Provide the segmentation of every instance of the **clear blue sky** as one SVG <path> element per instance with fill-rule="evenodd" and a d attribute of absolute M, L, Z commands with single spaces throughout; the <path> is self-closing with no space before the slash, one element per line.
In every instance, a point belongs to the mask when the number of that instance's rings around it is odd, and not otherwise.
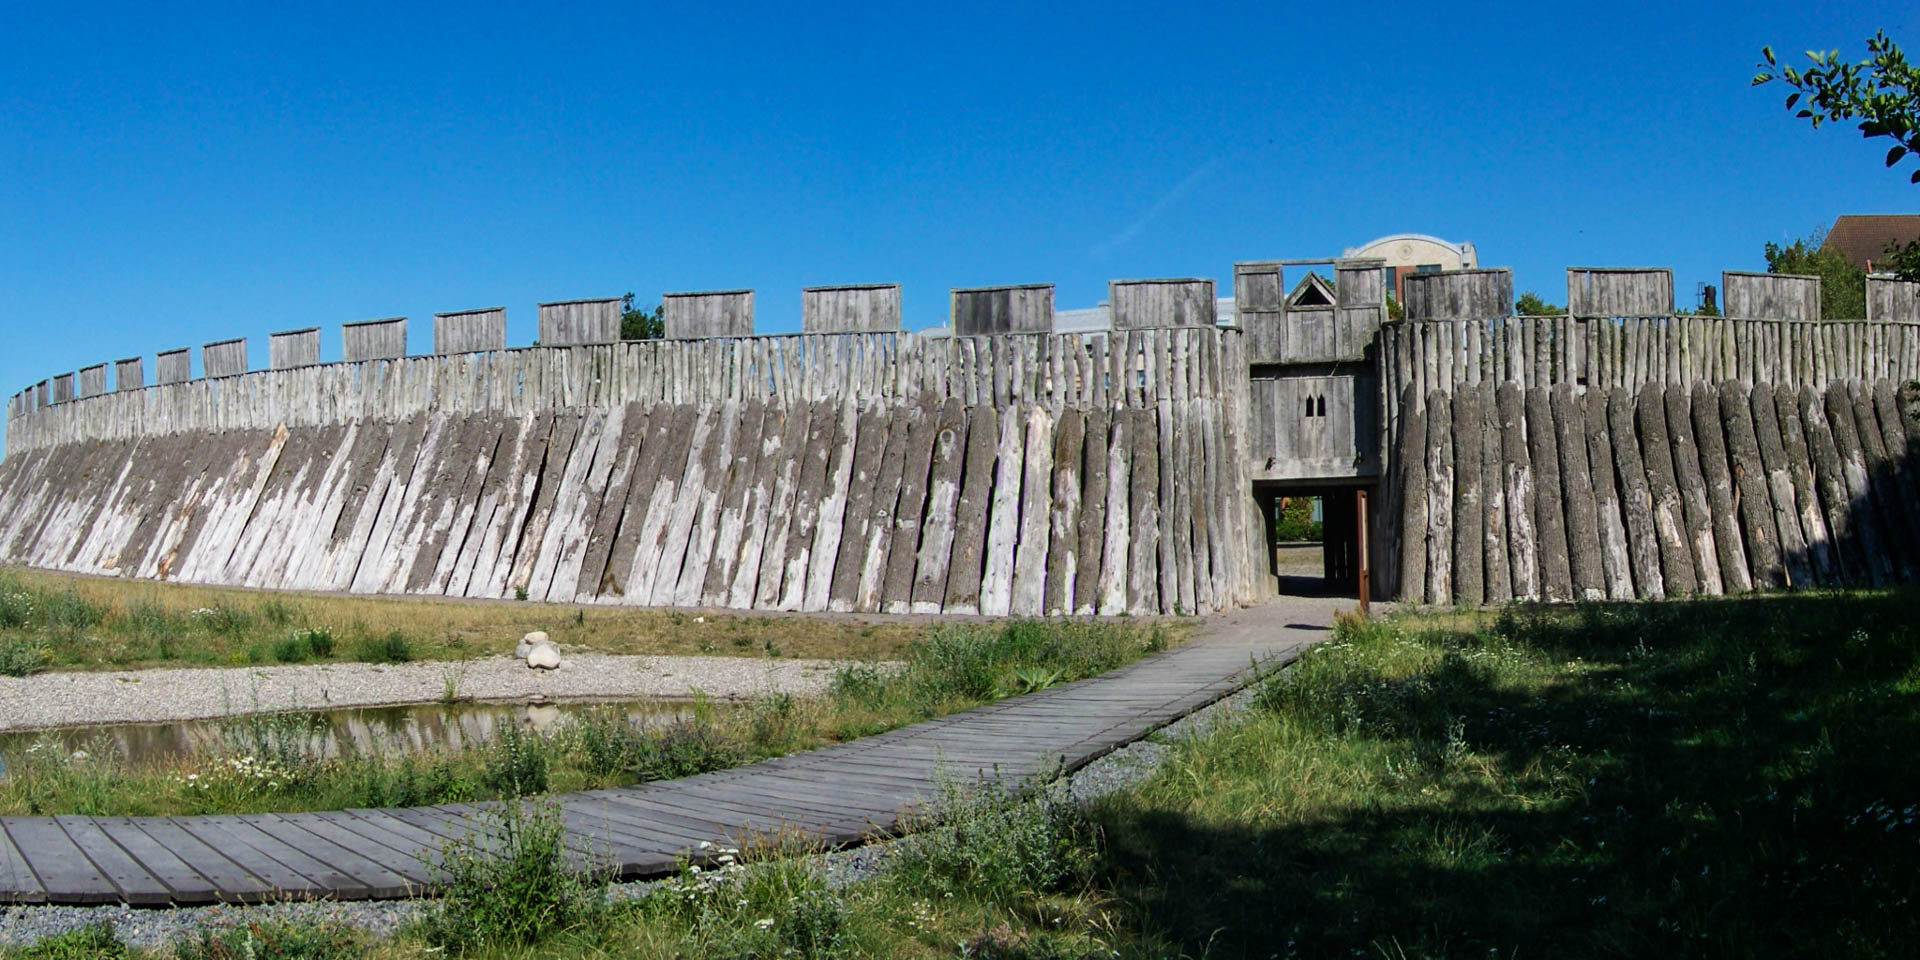
<path fill-rule="evenodd" d="M 470 4 L 403 10 L 386 3 L 297 12 L 275 4 L 96 7 L 11 3 L 0 21 L 0 395 L 92 362 L 245 334 L 260 366 L 267 331 L 322 324 L 325 357 L 338 357 L 338 322 L 407 314 L 415 353 L 429 350 L 432 311 L 507 304 L 511 344 L 533 339 L 536 300 L 753 286 L 763 332 L 796 329 L 803 284 L 902 281 L 909 328 L 939 324 L 951 285 L 1054 281 L 1062 308 L 1095 304 L 1115 276 L 1230 276 L 1233 260 L 1331 255 L 1384 233 L 1421 232 L 1477 243 L 1483 265 L 1514 267 L 1517 286 L 1563 301 L 1565 265 L 1670 264 L 1681 300 L 1724 268 L 1762 269 L 1762 244 L 1802 235 L 1844 212 L 1920 212 L 1920 189 L 1880 167 L 1885 148 L 1843 128 L 1812 131 L 1780 109 L 1784 90 L 1747 86 L 1760 48 L 1838 47 L 1855 59 L 1877 26 L 1920 48 L 1920 18 L 1913 3 L 1555 4 L 1302 7 L 879 5 L 815 14 L 790 3 L 683 11 L 543 3 L 511 11 Z"/>

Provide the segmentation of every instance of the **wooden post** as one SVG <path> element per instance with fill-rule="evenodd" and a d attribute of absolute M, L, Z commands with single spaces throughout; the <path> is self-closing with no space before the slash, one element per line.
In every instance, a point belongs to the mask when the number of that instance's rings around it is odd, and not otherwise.
<path fill-rule="evenodd" d="M 1358 569 L 1357 574 L 1358 611 L 1362 619 L 1370 616 L 1369 594 L 1370 574 L 1368 527 L 1368 497 L 1365 488 L 1356 489 L 1357 544 Z"/>

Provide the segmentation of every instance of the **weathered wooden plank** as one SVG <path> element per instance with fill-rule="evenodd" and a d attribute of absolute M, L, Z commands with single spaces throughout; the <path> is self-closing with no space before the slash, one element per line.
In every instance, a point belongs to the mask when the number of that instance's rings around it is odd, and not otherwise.
<path fill-rule="evenodd" d="M 1903 507 L 1907 529 L 1913 537 L 1920 538 L 1920 466 L 1913 462 L 1907 437 L 1907 428 L 1920 429 L 1920 424 L 1909 422 L 1903 427 L 1902 415 L 1897 403 L 1892 382 L 1886 379 L 1877 379 L 1862 386 L 1863 393 L 1870 394 L 1871 406 L 1877 417 L 1889 470 L 1895 482 L 1893 498 Z M 1920 557 L 1920 545 L 1913 545 L 1911 552 Z M 1915 566 L 1920 567 L 1918 558 Z"/>
<path fill-rule="evenodd" d="M 1738 509 L 1754 583 L 1757 589 L 1778 589 L 1788 585 L 1787 571 L 1782 561 L 1782 545 L 1774 514 L 1775 508 L 1768 488 L 1766 468 L 1755 431 L 1746 386 L 1726 383 L 1719 386 L 1719 411 L 1726 438 L 1730 470 L 1738 492 Z"/>
<path fill-rule="evenodd" d="M 1764 470 L 1765 486 L 1772 499 L 1773 518 L 1779 540 L 1781 558 L 1790 586 L 1804 588 L 1816 584 L 1815 566 L 1807 538 L 1802 528 L 1792 467 L 1789 463 L 1786 443 L 1781 431 L 1771 383 L 1758 383 L 1748 393 L 1747 399 L 1760 456 L 1758 468 Z"/>
<path fill-rule="evenodd" d="M 1427 522 L 1426 527 L 1427 579 L 1425 598 L 1428 603 L 1443 605 L 1453 602 L 1452 577 L 1454 470 L 1453 419 L 1448 395 L 1440 390 L 1432 390 L 1427 394 L 1426 407 L 1428 413 L 1426 429 L 1425 470 L 1427 482 Z"/>
<path fill-rule="evenodd" d="M 1713 388 L 1704 383 L 1695 384 L 1691 399 L 1691 436 L 1699 456 L 1711 514 L 1719 569 L 1724 589 L 1729 593 L 1744 593 L 1753 589 L 1754 582 L 1735 498 L 1735 486 L 1727 455 L 1724 430 L 1718 411 L 1718 398 Z"/>
<path fill-rule="evenodd" d="M 709 606 L 721 606 L 728 602 L 731 586 L 738 572 L 742 542 L 752 508 L 751 496 L 758 469 L 766 457 L 764 431 L 768 419 L 766 402 L 756 397 L 742 403 L 738 430 L 735 435 L 718 502 L 718 525 L 700 592 L 700 602 Z"/>
<path fill-rule="evenodd" d="M 1574 596 L 1566 529 L 1566 514 L 1562 492 L 1558 449 L 1547 387 L 1531 387 L 1526 394 L 1527 438 L 1532 453 L 1535 478 L 1533 496 L 1535 530 L 1538 540 L 1538 562 L 1542 597 L 1550 601 L 1573 600 Z"/>
<path fill-rule="evenodd" d="M 1583 400 L 1587 455 L 1590 465 L 1603 572 L 1606 581 L 1608 599 L 1629 600 L 1635 597 L 1631 555 L 1628 548 L 1626 526 L 1620 508 L 1620 498 L 1607 412 L 1607 393 L 1590 387 Z"/>
<path fill-rule="evenodd" d="M 846 612 L 855 608 L 861 576 L 868 555 L 868 528 L 875 510 L 875 495 L 882 466 L 881 457 L 893 434 L 894 410 L 885 404 L 869 404 L 859 415 L 857 433 L 850 465 L 849 484 L 840 539 L 846 544 L 838 549 L 834 562 L 827 607 L 837 612 Z M 892 511 L 889 503 L 883 514 L 890 520 Z"/>
<path fill-rule="evenodd" d="M 1864 499 L 1856 499 L 1852 488 L 1854 476 L 1840 450 L 1835 431 L 1829 420 L 1824 396 L 1818 388 L 1808 386 L 1801 389 L 1798 399 L 1798 412 L 1805 430 L 1824 512 L 1837 558 L 1848 583 L 1859 585 L 1876 585 L 1888 582 L 1892 568 L 1883 566 L 1884 553 L 1879 548 L 1877 526 L 1871 522 L 1870 507 Z"/>
<path fill-rule="evenodd" d="M 1483 597 L 1487 604 L 1503 604 L 1512 598 L 1511 563 L 1508 548 L 1506 493 L 1503 461 L 1501 453 L 1501 426 L 1495 394 L 1495 379 L 1490 377 L 1476 388 L 1480 411 L 1479 440 L 1481 464 Z"/>
<path fill-rule="evenodd" d="M 1809 446 L 1799 408 L 1800 401 L 1797 390 L 1786 385 L 1776 394 L 1770 386 L 1764 392 L 1757 388 L 1754 394 L 1756 418 L 1762 416 L 1762 404 L 1772 407 L 1795 494 L 1795 510 L 1804 534 L 1815 581 L 1821 585 L 1832 586 L 1851 581 L 1836 550 L 1821 502 L 1821 489 L 1814 474 L 1814 456 Z"/>
<path fill-rule="evenodd" d="M 982 406 L 971 409 L 965 451 L 965 470 L 956 508 L 953 544 L 943 607 L 948 614 L 979 614 L 984 558 L 982 551 L 987 531 L 988 514 L 993 492 L 993 474 L 1001 432 L 998 410 L 994 407 Z"/>
<path fill-rule="evenodd" d="M 829 482 L 842 436 L 852 427 L 853 415 L 850 404 L 836 400 L 822 400 L 817 408 L 795 491 L 793 514 L 780 589 L 776 608 L 785 611 L 801 610 L 804 604 L 816 532 L 823 508 L 830 500 Z"/>
<path fill-rule="evenodd" d="M 896 515 L 887 574 L 887 595 L 890 608 L 909 607 L 914 613 L 937 613 L 951 593 L 952 573 L 964 565 L 973 585 L 970 589 L 977 610 L 979 558 L 976 549 L 969 561 L 961 560 L 967 548 L 955 543 L 966 506 L 962 498 L 963 471 L 969 468 L 967 408 L 956 398 L 948 399 L 935 410 L 929 395 L 914 414 L 909 434 L 906 470 L 900 485 L 900 508 Z"/>
<path fill-rule="evenodd" d="M 849 490 L 860 422 L 858 402 L 850 399 L 842 404 L 833 453 L 826 473 L 804 580 L 800 609 L 809 612 L 824 611 L 829 603 L 832 577 L 842 542 Z"/>
<path fill-rule="evenodd" d="M 1655 504 L 1655 528 L 1660 539 L 1662 568 L 1665 572 L 1667 593 L 1678 595 L 1696 593 L 1719 596 L 1725 589 L 1710 498 L 1694 436 L 1687 386 L 1677 384 L 1653 390 L 1651 412 L 1643 411 L 1641 428 Z M 1671 518 L 1660 512 L 1667 493 L 1651 471 L 1665 470 L 1675 487 Z M 1670 518 L 1675 526 L 1672 532 L 1665 525 Z M 1643 389 L 1642 400 L 1645 404 L 1649 397 Z"/>
<path fill-rule="evenodd" d="M 1019 515 L 1024 464 L 1028 409 L 1023 406 L 1007 408 L 1002 422 L 996 458 L 995 480 L 988 522 L 980 597 L 980 613 L 991 616 L 1003 616 L 1011 612 L 1015 554 L 1019 538 Z"/>
<path fill-rule="evenodd" d="M 1018 616 L 1037 616 L 1044 612 L 1049 543 L 1054 443 L 1054 419 L 1044 405 L 1036 405 L 1028 410 L 1026 419 L 1018 533 L 1010 592 L 1010 611 Z"/>
<path fill-rule="evenodd" d="M 1692 582 L 1691 561 L 1686 552 L 1678 493 L 1667 505 L 1665 519 L 1670 528 L 1664 535 L 1656 531 L 1656 506 L 1649 479 L 1653 472 L 1641 455 L 1643 438 L 1635 430 L 1635 400 L 1625 387 L 1615 387 L 1606 393 L 1607 415 L 1614 458 L 1618 473 L 1628 548 L 1631 553 L 1638 596 L 1648 599 L 1663 599 L 1668 589 L 1663 573 L 1663 553 L 1673 550 L 1675 565 L 1688 571 L 1688 582 Z M 1667 453 L 1661 397 L 1657 394 L 1645 397 L 1647 411 L 1642 418 L 1659 428 L 1661 443 L 1646 445 Z M 1670 478 L 1673 471 L 1669 463 L 1665 474 Z M 1677 549 L 1666 546 L 1670 541 Z"/>
<path fill-rule="evenodd" d="M 1879 428 L 1871 397 L 1860 381 L 1854 380 L 1847 384 L 1846 395 L 1853 409 L 1859 447 L 1864 456 L 1870 480 L 1869 487 L 1877 514 L 1887 533 L 1882 542 L 1901 582 L 1914 582 L 1916 563 L 1920 561 L 1920 533 L 1909 522 L 1906 504 L 1902 503 L 1897 476 L 1888 457 L 1883 434 Z"/>
<path fill-rule="evenodd" d="M 706 468 L 720 461 L 724 424 L 729 418 L 729 410 L 703 404 L 698 410 L 692 434 L 686 443 L 684 457 L 676 455 L 668 462 L 676 475 L 664 511 L 666 520 L 660 532 L 657 558 L 651 566 L 650 582 L 632 593 L 636 601 L 645 596 L 651 605 L 665 605 L 673 602 L 694 537 L 693 532 L 706 491 Z M 645 544 L 649 542 L 643 535 L 641 559 L 646 558 Z"/>
<path fill-rule="evenodd" d="M 1159 565 L 1160 503 L 1158 417 L 1153 409 L 1132 409 L 1127 411 L 1130 455 L 1130 488 L 1132 540 L 1128 545 L 1127 613 L 1162 613 L 1164 598 L 1160 591 Z"/>
<path fill-rule="evenodd" d="M 1601 553 L 1599 527 L 1590 462 L 1588 458 L 1584 408 L 1576 398 L 1571 384 L 1563 382 L 1553 386 L 1550 401 L 1559 453 L 1573 586 L 1577 598 L 1599 601 L 1607 596 L 1608 585 Z"/>
<path fill-rule="evenodd" d="M 874 466 L 873 489 L 870 495 L 865 529 L 858 539 L 850 539 L 842 555 L 852 553 L 853 579 L 851 595 L 845 599 L 847 610 L 880 611 L 901 488 L 909 434 L 924 412 L 919 403 L 891 404 L 882 409 L 884 436 Z"/>
<path fill-rule="evenodd" d="M 1484 546 L 1481 461 L 1483 440 L 1479 430 L 1484 416 L 1480 406 L 1481 394 L 1477 387 L 1457 383 L 1451 404 L 1454 475 L 1453 480 L 1454 503 L 1451 511 L 1453 540 L 1451 551 L 1453 567 L 1451 579 L 1453 596 L 1458 603 L 1477 605 L 1485 600 Z"/>
<path fill-rule="evenodd" d="M 1076 552 L 1077 569 L 1074 578 L 1070 612 L 1076 615 L 1093 615 L 1098 611 L 1106 522 L 1105 513 L 1108 495 L 1108 469 L 1111 414 L 1109 410 L 1097 407 L 1086 414 L 1082 447 L 1081 488 L 1080 495 L 1079 541 Z"/>
<path fill-rule="evenodd" d="M 685 555 L 670 602 L 679 606 L 694 606 L 701 602 L 708 579 L 709 568 L 714 562 L 716 548 L 725 519 L 722 515 L 722 502 L 735 460 L 735 447 L 747 425 L 743 423 L 744 411 L 739 401 L 722 400 L 716 411 L 716 434 L 710 438 L 701 462 L 698 483 L 690 477 L 689 484 L 696 492 L 695 510 Z M 757 422 L 752 428 L 757 442 Z"/>
<path fill-rule="evenodd" d="M 753 603 L 755 608 L 770 609 L 779 605 L 797 499 L 797 491 L 810 449 L 821 442 L 821 435 L 830 429 L 835 418 L 829 404 L 823 400 L 797 406 L 789 410 L 788 437 L 783 443 L 769 510 Z"/>
<path fill-rule="evenodd" d="M 1399 477 L 1401 548 L 1398 560 L 1399 597 L 1402 601 L 1417 603 L 1424 599 L 1428 577 L 1428 546 L 1424 531 L 1428 530 L 1427 439 L 1428 411 L 1418 385 L 1411 382 L 1402 393 L 1399 444 L 1394 461 Z M 1272 530 L 1266 530 L 1257 540 L 1263 546 L 1270 541 Z"/>
<path fill-rule="evenodd" d="M 174 898 L 171 889 L 119 846 L 90 817 L 72 816 L 55 816 L 50 818 L 99 874 L 107 879 L 120 900 L 129 904 L 152 906 L 168 904 Z"/>
<path fill-rule="evenodd" d="M 740 553 L 734 565 L 734 575 L 728 587 L 727 606 L 744 609 L 754 605 L 767 546 L 771 541 L 769 527 L 782 472 L 791 461 L 789 436 L 805 437 L 805 405 L 790 410 L 770 401 L 764 409 L 758 458 L 744 504 L 740 540 Z"/>
<path fill-rule="evenodd" d="M 1074 613 L 1075 584 L 1079 571 L 1078 551 L 1082 532 L 1079 528 L 1081 509 L 1083 447 L 1085 440 L 1085 417 L 1078 409 L 1066 408 L 1060 414 L 1051 460 L 1052 488 L 1048 525 L 1048 544 L 1044 559 L 1044 594 L 1040 612 L 1053 616 Z"/>
<path fill-rule="evenodd" d="M 1098 612 L 1105 617 L 1126 613 L 1130 579 L 1129 546 L 1132 513 L 1131 498 L 1131 416 L 1124 407 L 1116 405 L 1111 415 L 1107 453 L 1107 498 L 1105 506 L 1101 572 L 1097 595 Z M 1120 378 L 1116 376 L 1114 383 L 1115 400 L 1124 400 L 1126 391 Z M 1116 369 L 1121 368 L 1123 353 L 1117 349 L 1113 354 Z"/>
<path fill-rule="evenodd" d="M 692 408 L 659 406 L 646 413 L 646 431 L 642 436 L 628 480 L 618 528 L 609 543 L 606 568 L 601 580 L 600 592 L 603 597 L 614 600 L 626 597 L 641 548 L 641 534 L 647 519 L 676 432 L 683 434 L 692 428 Z"/>

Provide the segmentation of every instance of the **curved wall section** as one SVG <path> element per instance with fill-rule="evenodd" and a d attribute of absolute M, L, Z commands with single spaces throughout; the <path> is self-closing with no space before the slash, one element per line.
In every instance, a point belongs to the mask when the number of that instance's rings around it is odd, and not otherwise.
<path fill-rule="evenodd" d="M 1087 337 L 1051 334 L 950 339 L 883 334 L 660 341 L 341 363 L 161 385 L 63 403 L 13 418 L 0 474 L 0 559 L 76 572 L 247 586 L 766 609 L 1021 614 L 1209 611 L 1250 599 L 1255 574 L 1244 470 L 1245 377 L 1238 330 L 1165 328 Z"/>

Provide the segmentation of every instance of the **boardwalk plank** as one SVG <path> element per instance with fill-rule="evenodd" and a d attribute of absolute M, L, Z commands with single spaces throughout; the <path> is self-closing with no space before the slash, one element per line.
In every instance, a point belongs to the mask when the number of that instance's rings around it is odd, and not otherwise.
<path fill-rule="evenodd" d="M 118 892 L 109 878 L 101 873 L 60 826 L 50 817 L 8 817 L 0 819 L 0 829 L 4 829 L 43 886 L 50 902 L 69 903 L 107 903 L 118 899 Z"/>
<path fill-rule="evenodd" d="M 135 905 L 165 905 L 173 900 L 172 890 L 111 839 L 89 816 L 54 816 L 54 820 L 99 872 L 111 882 L 122 901 Z"/>

